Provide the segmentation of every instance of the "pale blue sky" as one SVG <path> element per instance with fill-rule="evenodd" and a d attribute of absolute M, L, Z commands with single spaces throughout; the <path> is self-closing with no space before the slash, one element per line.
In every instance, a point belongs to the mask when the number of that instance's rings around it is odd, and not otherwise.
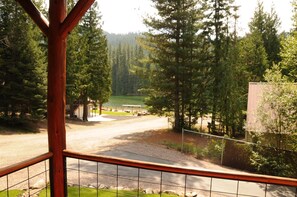
<path fill-rule="evenodd" d="M 117 33 L 140 32 L 145 31 L 145 27 L 142 23 L 142 18 L 147 14 L 152 14 L 154 10 L 151 6 L 151 0 L 97 0 L 99 5 L 99 9 L 101 13 L 103 21 L 103 29 L 111 33 Z M 291 18 L 292 15 L 291 0 L 264 0 L 264 6 L 266 11 L 270 12 L 272 5 L 275 9 L 282 22 L 281 30 L 289 31 L 292 25 Z M 246 32 L 248 29 L 248 23 L 253 15 L 257 2 L 257 0 L 235 0 L 240 7 L 239 14 L 240 15 L 238 27 L 240 32 Z"/>

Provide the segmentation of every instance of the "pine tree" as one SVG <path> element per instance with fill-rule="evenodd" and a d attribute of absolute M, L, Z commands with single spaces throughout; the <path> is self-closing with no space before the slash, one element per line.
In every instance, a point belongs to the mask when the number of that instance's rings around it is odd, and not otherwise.
<path fill-rule="evenodd" d="M 4 1 L 0 5 L 0 41 L 0 56 L 2 61 L 0 61 L 1 91 L 0 95 L 1 110 L 4 114 L 6 116 L 10 115 L 10 117 L 15 118 L 19 114 L 21 118 L 27 113 L 31 114 L 33 118 L 41 118 L 45 112 L 45 104 L 46 90 L 45 86 L 46 82 L 45 77 L 45 56 L 44 52 L 40 46 L 41 42 L 41 34 L 24 12 L 23 9 L 14 2 Z"/>
<path fill-rule="evenodd" d="M 281 63 L 281 67 L 283 74 L 284 74 L 289 77 L 290 81 L 292 81 L 296 82 L 297 80 L 297 31 L 297 1 L 295 0 L 292 2 L 293 10 L 293 23 L 294 21 L 292 32 L 288 36 L 283 39 L 281 44 L 282 46 L 282 50 L 280 54 L 282 60 Z"/>
<path fill-rule="evenodd" d="M 263 41 L 260 33 L 256 32 L 252 34 L 248 34 L 244 39 L 240 40 L 241 52 L 241 61 L 244 66 L 249 74 L 249 81 L 259 82 L 260 81 L 264 81 L 264 75 L 265 71 L 268 67 L 267 53 L 266 53 Z"/>
<path fill-rule="evenodd" d="M 67 47 L 66 64 L 67 62 L 66 71 L 67 75 L 66 80 L 66 95 L 67 103 L 69 106 L 70 117 L 73 118 L 74 116 L 74 111 L 79 104 L 80 102 L 80 94 L 78 86 L 79 84 L 78 71 L 79 73 L 80 65 L 81 61 L 83 58 L 81 53 L 79 53 L 81 47 L 79 39 L 80 41 L 79 29 L 75 28 L 68 37 L 67 42 Z"/>
<path fill-rule="evenodd" d="M 271 67 L 274 63 L 278 63 L 280 60 L 279 54 L 280 52 L 280 40 L 278 34 L 278 29 L 280 25 L 280 20 L 277 15 L 274 9 L 271 9 L 271 13 L 266 13 L 264 10 L 263 2 L 258 2 L 258 4 L 253 17 L 249 25 L 251 35 L 252 34 L 258 34 L 261 36 L 267 57 L 269 67 Z"/>
<path fill-rule="evenodd" d="M 181 131 L 181 128 L 185 126 L 185 116 L 186 106 L 189 102 L 190 97 L 186 93 L 188 89 L 188 79 L 191 78 L 190 72 L 191 74 L 193 64 L 192 57 L 193 46 L 195 38 L 196 29 L 195 24 L 197 19 L 198 13 L 196 8 L 197 2 L 193 0 L 174 0 L 176 1 L 153 0 L 154 5 L 158 12 L 158 17 L 148 17 L 144 22 L 149 28 L 149 32 L 145 33 L 142 41 L 151 54 L 152 62 L 156 67 L 152 77 L 152 87 L 147 104 L 151 107 L 151 111 L 155 113 L 161 114 L 174 112 L 174 124 L 173 129 L 176 131 Z"/>
<path fill-rule="evenodd" d="M 89 99 L 96 101 L 99 100 L 100 105 L 107 101 L 111 91 L 110 87 L 111 83 L 110 74 L 110 65 L 108 59 L 107 43 L 106 38 L 101 28 L 100 18 L 98 14 L 97 7 L 97 3 L 94 3 L 93 5 L 83 18 L 82 23 L 80 27 L 80 35 L 82 36 L 80 39 L 82 47 L 80 53 L 83 54 L 79 70 L 78 77 L 79 79 L 78 86 L 84 107 L 83 114 L 83 120 L 87 121 L 88 110 L 87 106 L 89 103 Z"/>
<path fill-rule="evenodd" d="M 230 36 L 231 29 L 230 25 L 230 21 L 234 18 L 235 12 L 237 8 L 234 4 L 234 0 L 214 0 L 208 1 L 203 1 L 204 13 L 204 29 L 205 33 L 211 41 L 212 50 L 211 51 L 212 53 L 210 57 L 209 66 L 211 69 L 212 84 L 212 89 L 210 92 L 212 98 L 210 103 L 212 104 L 211 109 L 212 116 L 211 129 L 214 133 L 217 129 L 216 126 L 216 122 L 221 122 L 221 115 L 226 112 L 224 107 L 226 100 L 226 87 L 229 86 L 229 79 L 228 66 L 230 66 L 228 62 L 228 57 L 229 51 L 231 47 Z"/>

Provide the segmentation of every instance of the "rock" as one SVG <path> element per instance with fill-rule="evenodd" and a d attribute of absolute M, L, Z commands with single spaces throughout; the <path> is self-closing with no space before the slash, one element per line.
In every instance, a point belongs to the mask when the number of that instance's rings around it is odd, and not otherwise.
<path fill-rule="evenodd" d="M 125 188 L 120 186 L 118 187 L 111 187 L 111 189 L 118 190 L 123 190 Z"/>
<path fill-rule="evenodd" d="M 153 190 L 153 194 L 160 194 L 160 191 L 158 190 Z"/>
<path fill-rule="evenodd" d="M 153 194 L 153 190 L 151 188 L 147 188 L 146 190 L 145 188 L 145 194 Z"/>
<path fill-rule="evenodd" d="M 109 189 L 109 187 L 103 184 L 100 184 L 99 189 Z"/>
<path fill-rule="evenodd" d="M 44 179 L 41 179 L 38 181 L 29 188 L 31 189 L 41 189 L 46 187 L 46 183 Z"/>
<path fill-rule="evenodd" d="M 176 191 L 172 190 L 164 190 L 163 193 L 170 194 L 177 194 Z"/>
<path fill-rule="evenodd" d="M 186 193 L 186 197 L 197 197 L 199 195 L 195 192 L 188 192 L 190 193 Z"/>

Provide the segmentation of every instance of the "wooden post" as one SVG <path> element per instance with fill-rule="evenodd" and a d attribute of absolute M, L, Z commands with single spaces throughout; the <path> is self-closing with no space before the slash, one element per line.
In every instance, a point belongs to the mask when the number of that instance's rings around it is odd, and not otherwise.
<path fill-rule="evenodd" d="M 48 135 L 49 151 L 53 153 L 53 157 L 50 161 L 51 197 L 62 197 L 66 196 L 66 163 L 63 155 L 63 151 L 66 147 L 65 120 L 65 111 L 66 101 L 65 97 L 66 79 L 66 38 L 63 38 L 60 32 L 60 26 L 66 17 L 66 0 L 49 0 L 49 22 L 48 45 L 48 91 L 47 102 L 48 124 Z"/>
<path fill-rule="evenodd" d="M 95 0 L 79 0 L 66 19 L 67 13 L 67 0 L 49 0 L 49 22 L 45 18 L 30 0 L 17 0 L 42 31 L 48 38 L 48 86 L 47 105 L 48 127 L 48 142 L 49 150 L 53 155 L 50 161 L 50 172 L 51 194 L 52 197 L 63 197 L 67 195 L 66 174 L 66 163 L 65 158 L 63 155 L 63 150 L 66 149 L 65 112 L 66 100 L 66 41 L 68 33 L 75 27 L 80 19 L 92 4 Z"/>

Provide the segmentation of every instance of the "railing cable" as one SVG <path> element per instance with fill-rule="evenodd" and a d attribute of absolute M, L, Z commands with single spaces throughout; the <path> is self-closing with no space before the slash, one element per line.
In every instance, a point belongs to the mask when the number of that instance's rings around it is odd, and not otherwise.
<path fill-rule="evenodd" d="M 268 184 L 266 182 L 265 187 L 265 197 L 267 196 L 267 190 Z"/>
<path fill-rule="evenodd" d="M 45 174 L 45 185 L 46 193 L 46 197 L 48 196 L 47 192 L 48 193 L 47 178 L 47 165 L 46 161 L 44 161 L 45 167 L 45 172 L 44 170 Z"/>
<path fill-rule="evenodd" d="M 137 196 L 139 197 L 140 195 L 140 168 L 138 168 L 138 181 L 137 186 L 138 184 L 137 188 L 138 186 Z"/>
<path fill-rule="evenodd" d="M 97 196 L 98 197 L 99 195 L 99 164 L 97 161 L 96 172 L 97 172 L 96 175 L 97 173 L 96 177 L 97 181 L 96 179 L 97 188 L 97 192 L 96 190 Z"/>
<path fill-rule="evenodd" d="M 78 185 L 79 183 L 78 188 L 79 197 L 80 197 L 80 188 L 81 190 L 80 185 L 80 159 L 78 159 Z"/>
<path fill-rule="evenodd" d="M 27 167 L 27 173 L 28 187 L 28 194 L 30 197 L 30 174 L 29 167 Z"/>
<path fill-rule="evenodd" d="M 7 191 L 6 189 L 7 193 L 7 196 L 9 197 L 9 188 L 8 190 L 9 186 L 8 175 L 6 175 L 7 183 Z"/>
<path fill-rule="evenodd" d="M 117 164 L 116 168 L 117 166 L 116 171 L 117 169 L 116 183 L 116 196 L 118 197 L 118 193 L 119 183 L 119 169 L 118 171 L 119 167 Z"/>
<path fill-rule="evenodd" d="M 210 181 L 210 197 L 211 197 L 212 193 L 212 182 L 213 178 L 211 176 Z"/>
<path fill-rule="evenodd" d="M 237 187 L 236 196 L 238 197 L 239 195 L 239 181 L 237 181 Z"/>
<path fill-rule="evenodd" d="M 186 192 L 187 186 L 186 188 L 187 184 L 187 174 L 185 174 L 185 183 L 184 192 L 184 196 L 186 196 Z"/>
<path fill-rule="evenodd" d="M 160 178 L 160 197 L 162 196 L 162 186 L 163 182 L 162 184 L 163 180 L 163 171 L 161 171 Z"/>

